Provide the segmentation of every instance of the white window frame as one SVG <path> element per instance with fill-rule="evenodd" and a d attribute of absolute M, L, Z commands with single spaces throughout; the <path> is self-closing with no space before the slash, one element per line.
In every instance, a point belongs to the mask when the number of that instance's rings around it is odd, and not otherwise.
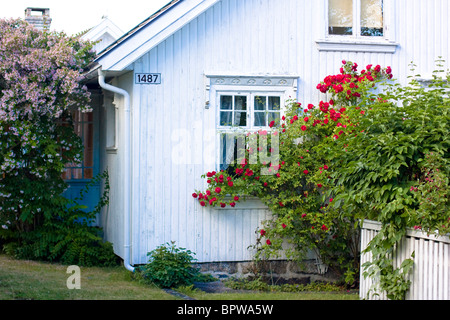
<path fill-rule="evenodd" d="M 276 130 L 269 127 L 269 123 L 265 126 L 254 126 L 253 98 L 258 95 L 263 96 L 280 96 L 280 122 L 282 117 L 286 111 L 285 105 L 289 99 L 297 100 L 297 90 L 298 76 L 294 75 L 260 76 L 246 75 L 248 76 L 240 76 L 221 74 L 210 74 L 205 76 L 206 82 L 206 100 L 205 109 L 213 109 L 215 122 L 216 140 L 216 171 L 220 170 L 220 158 L 221 154 L 220 145 L 220 135 L 224 133 L 240 133 L 255 132 L 259 130 L 265 130 L 269 131 Z M 220 126 L 220 95 L 247 95 L 247 126 L 243 127 L 231 126 Z"/>
<path fill-rule="evenodd" d="M 116 95 L 109 92 L 105 92 L 104 95 L 103 106 L 106 119 L 106 152 L 109 153 L 116 154 L 118 150 L 118 108 L 116 99 L 117 99 Z"/>
<path fill-rule="evenodd" d="M 383 0 L 383 36 L 361 36 L 361 0 L 354 0 L 353 11 L 353 35 L 339 35 L 329 34 L 329 0 L 323 0 L 323 12 L 321 13 L 325 22 L 321 32 L 321 38 L 315 41 L 319 51 L 337 51 L 360 52 L 389 53 L 395 53 L 396 49 L 398 45 L 395 40 L 395 4 L 393 0 Z"/>
<path fill-rule="evenodd" d="M 285 102 L 284 91 L 245 91 L 241 90 L 237 91 L 229 90 L 222 90 L 217 92 L 216 104 L 217 112 L 216 126 L 217 130 L 234 132 L 235 131 L 242 131 L 244 132 L 261 130 L 270 130 L 269 125 L 269 120 L 267 117 L 266 126 L 255 126 L 255 112 L 262 112 L 255 110 L 255 97 L 259 96 L 270 97 L 280 97 L 280 110 L 278 111 L 280 114 L 280 119 L 284 115 L 285 109 Z M 247 99 L 246 118 L 247 116 L 246 126 L 225 126 L 221 125 L 220 120 L 220 114 L 222 110 L 220 108 L 220 101 L 221 96 L 245 96 Z M 234 110 L 231 112 L 235 112 Z"/>
<path fill-rule="evenodd" d="M 349 37 L 367 39 L 383 39 L 386 31 L 385 24 L 386 26 L 385 19 L 385 10 L 383 10 L 383 36 L 367 36 L 361 35 L 361 0 L 353 0 L 353 5 L 352 7 L 353 11 L 352 15 L 353 15 L 352 35 L 343 35 L 329 34 L 329 12 L 328 8 L 329 4 L 329 1 L 326 2 L 327 8 L 327 31 L 328 37 Z M 383 0 L 384 3 L 387 0 Z"/>

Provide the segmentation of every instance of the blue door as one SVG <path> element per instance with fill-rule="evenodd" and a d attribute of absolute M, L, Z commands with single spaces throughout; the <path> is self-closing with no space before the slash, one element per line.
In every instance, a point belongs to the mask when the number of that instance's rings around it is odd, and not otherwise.
<path fill-rule="evenodd" d="M 75 131 L 82 139 L 84 147 L 83 159 L 81 163 L 68 165 L 63 174 L 63 179 L 67 182 L 69 186 L 64 193 L 64 196 L 69 199 L 79 198 L 81 190 L 85 189 L 86 185 L 91 182 L 91 179 L 97 175 L 99 171 L 99 146 L 98 109 L 93 109 L 95 111 L 83 113 L 79 111 L 74 112 L 73 117 Z M 88 194 L 84 194 L 82 201 L 78 201 L 79 204 L 87 206 L 87 211 L 92 211 L 97 204 L 100 198 L 100 186 L 98 183 L 90 186 Z"/>

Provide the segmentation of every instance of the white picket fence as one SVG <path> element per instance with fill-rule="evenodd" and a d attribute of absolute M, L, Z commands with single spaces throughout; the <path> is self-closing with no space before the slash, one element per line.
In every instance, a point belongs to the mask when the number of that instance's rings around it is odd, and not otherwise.
<path fill-rule="evenodd" d="M 412 253 L 415 253 L 413 269 L 410 273 L 411 286 L 406 295 L 406 300 L 450 300 L 450 238 L 446 236 L 437 237 L 433 235 L 428 236 L 422 232 L 412 230 L 408 230 L 406 235 L 397 246 L 393 259 L 394 268 L 398 268 L 405 259 L 410 258 Z M 365 279 L 363 275 L 363 269 L 361 269 L 360 284 L 360 298 L 371 300 L 387 300 L 386 294 L 372 291 L 378 281 L 369 277 Z M 380 229 L 381 225 L 377 222 L 371 221 L 364 221 L 361 233 L 361 249 L 365 249 Z M 361 255 L 361 266 L 371 258 L 370 253 Z"/>

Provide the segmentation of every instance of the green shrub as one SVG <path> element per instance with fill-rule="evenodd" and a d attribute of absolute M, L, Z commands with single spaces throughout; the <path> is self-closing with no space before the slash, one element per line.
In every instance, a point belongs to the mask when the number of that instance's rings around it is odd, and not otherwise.
<path fill-rule="evenodd" d="M 0 239 L 3 239 L 3 250 L 8 254 L 20 259 L 26 259 L 55 262 L 71 265 L 75 264 L 81 266 L 111 266 L 118 265 L 119 259 L 114 253 L 111 243 L 104 242 L 101 235 L 102 229 L 93 225 L 96 215 L 109 200 L 109 190 L 108 173 L 106 171 L 93 178 L 89 184 L 81 191 L 80 196 L 72 201 L 67 199 L 60 195 L 54 200 L 53 207 L 54 212 L 59 214 L 45 215 L 41 223 L 35 225 L 34 229 L 24 232 L 20 232 L 8 226 L 0 229 Z M 91 186 L 105 178 L 105 190 L 95 209 L 91 211 L 85 211 L 85 206 L 77 204 L 89 190 Z"/>
<path fill-rule="evenodd" d="M 194 253 L 184 248 L 178 248 L 173 241 L 171 243 L 167 243 L 158 247 L 154 250 L 148 253 L 149 261 L 146 265 L 140 268 L 140 270 L 145 280 L 164 288 L 169 288 L 181 286 L 187 286 L 192 284 L 199 276 L 201 272 L 191 264 L 196 260 L 193 256 Z"/>

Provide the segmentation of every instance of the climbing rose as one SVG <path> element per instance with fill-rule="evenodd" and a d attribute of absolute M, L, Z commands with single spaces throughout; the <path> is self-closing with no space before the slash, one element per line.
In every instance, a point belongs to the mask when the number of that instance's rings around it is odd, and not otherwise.
<path fill-rule="evenodd" d="M 215 192 L 218 193 L 222 192 L 221 191 L 221 189 L 222 188 L 219 187 L 215 188 Z"/>

